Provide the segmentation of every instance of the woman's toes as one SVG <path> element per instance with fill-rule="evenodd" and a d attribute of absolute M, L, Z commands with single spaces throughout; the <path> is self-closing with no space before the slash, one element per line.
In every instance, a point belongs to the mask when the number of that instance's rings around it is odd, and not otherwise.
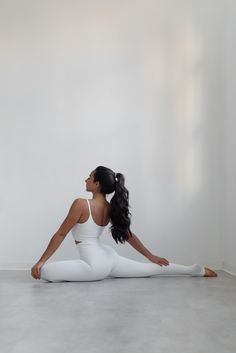
<path fill-rule="evenodd" d="M 204 277 L 216 277 L 219 275 L 217 273 L 210 269 L 205 267 L 205 273 Z"/>

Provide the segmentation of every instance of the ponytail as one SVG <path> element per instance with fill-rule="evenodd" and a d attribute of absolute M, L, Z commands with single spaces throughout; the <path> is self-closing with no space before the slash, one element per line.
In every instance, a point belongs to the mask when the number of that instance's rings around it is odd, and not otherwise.
<path fill-rule="evenodd" d="M 125 184 L 125 179 L 123 174 L 117 172 L 116 176 L 117 180 L 116 182 L 115 193 L 110 202 L 111 208 L 110 213 L 110 217 L 112 225 L 110 228 L 113 237 L 116 242 L 125 243 L 132 234 L 130 228 L 131 221 L 130 218 L 131 213 L 129 211 L 129 192 L 126 188 L 124 184 Z"/>
<path fill-rule="evenodd" d="M 131 214 L 129 210 L 129 192 L 125 186 L 125 178 L 123 174 L 119 173 L 115 174 L 111 169 L 101 166 L 95 168 L 94 181 L 99 181 L 101 188 L 101 193 L 108 194 L 115 192 L 110 202 L 110 219 L 111 223 L 110 230 L 113 238 L 116 242 L 125 243 L 129 238 L 132 234 L 130 227 L 131 222 L 130 218 Z"/>

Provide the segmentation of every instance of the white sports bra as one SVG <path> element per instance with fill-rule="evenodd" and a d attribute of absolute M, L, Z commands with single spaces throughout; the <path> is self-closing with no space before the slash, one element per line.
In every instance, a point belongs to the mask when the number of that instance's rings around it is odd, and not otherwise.
<path fill-rule="evenodd" d="M 82 223 L 76 223 L 72 229 L 71 230 L 73 237 L 75 241 L 84 241 L 90 239 L 90 240 L 95 239 L 93 240 L 98 239 L 101 235 L 103 231 L 108 225 L 109 223 L 105 226 L 101 226 L 95 223 L 92 217 L 90 203 L 88 199 L 86 199 L 88 204 L 89 212 L 89 217 L 87 221 Z"/>

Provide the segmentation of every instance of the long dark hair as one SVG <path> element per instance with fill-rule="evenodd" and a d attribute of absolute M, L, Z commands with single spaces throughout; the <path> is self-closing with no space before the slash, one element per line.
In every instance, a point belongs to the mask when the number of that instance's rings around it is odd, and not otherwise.
<path fill-rule="evenodd" d="M 110 229 L 112 236 L 116 242 L 125 243 L 132 234 L 130 228 L 131 220 L 130 218 L 131 214 L 129 210 L 129 192 L 125 186 L 125 179 L 124 175 L 120 173 L 116 173 L 112 170 L 106 167 L 102 166 L 98 166 L 95 170 L 94 177 L 94 182 L 98 181 L 101 186 L 101 193 L 105 194 L 109 194 L 115 192 L 113 196 L 110 201 L 111 208 L 110 209 L 110 218 L 111 224 Z"/>

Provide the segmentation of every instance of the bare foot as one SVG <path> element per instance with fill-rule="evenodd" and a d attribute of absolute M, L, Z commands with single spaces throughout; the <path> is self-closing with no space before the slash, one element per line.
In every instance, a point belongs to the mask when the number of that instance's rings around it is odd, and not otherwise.
<path fill-rule="evenodd" d="M 205 271 L 204 277 L 216 277 L 219 275 L 217 273 L 212 270 L 208 268 L 204 267 Z"/>

